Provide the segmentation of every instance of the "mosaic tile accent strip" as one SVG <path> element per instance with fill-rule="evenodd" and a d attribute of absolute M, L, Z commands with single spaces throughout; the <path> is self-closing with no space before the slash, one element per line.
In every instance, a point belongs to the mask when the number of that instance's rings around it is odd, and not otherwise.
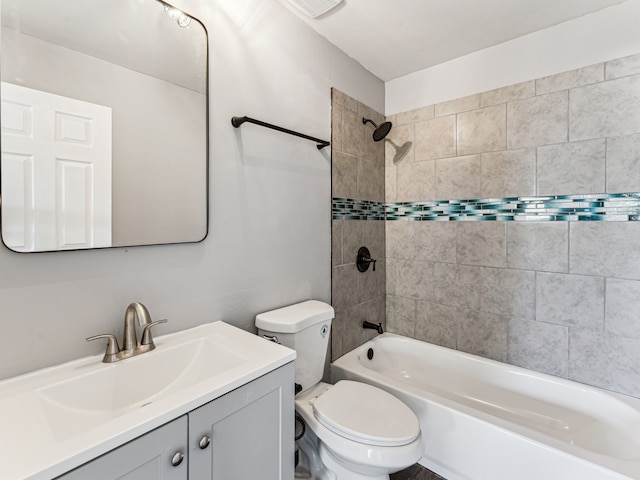
<path fill-rule="evenodd" d="M 538 196 L 461 200 L 449 200 L 418 202 L 380 202 L 342 198 L 332 198 L 332 219 L 337 220 L 390 220 L 419 221 L 624 221 L 640 221 L 640 193 L 597 194 Z"/>
<path fill-rule="evenodd" d="M 332 216 L 334 220 L 386 220 L 387 203 L 381 202 L 343 198 L 336 198 L 335 196 L 332 200 Z"/>

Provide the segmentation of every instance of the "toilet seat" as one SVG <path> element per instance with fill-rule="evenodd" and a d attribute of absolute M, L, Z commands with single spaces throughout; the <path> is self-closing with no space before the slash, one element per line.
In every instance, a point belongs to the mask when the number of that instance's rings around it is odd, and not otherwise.
<path fill-rule="evenodd" d="M 413 412 L 401 401 L 387 392 L 370 385 L 354 381 L 342 380 L 311 401 L 314 416 L 318 422 L 336 434 L 350 440 L 369 445 L 382 446 L 397 446 L 406 445 L 414 441 L 420 435 L 420 428 L 418 420 Z"/>

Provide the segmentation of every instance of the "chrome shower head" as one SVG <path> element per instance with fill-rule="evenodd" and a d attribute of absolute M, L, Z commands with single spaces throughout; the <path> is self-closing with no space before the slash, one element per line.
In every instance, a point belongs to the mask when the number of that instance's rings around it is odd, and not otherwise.
<path fill-rule="evenodd" d="M 370 123 L 374 126 L 375 129 L 372 136 L 374 141 L 378 142 L 384 139 L 389 133 L 392 127 L 392 122 L 384 122 L 379 125 L 369 119 L 363 118 L 362 120 L 363 124 Z"/>

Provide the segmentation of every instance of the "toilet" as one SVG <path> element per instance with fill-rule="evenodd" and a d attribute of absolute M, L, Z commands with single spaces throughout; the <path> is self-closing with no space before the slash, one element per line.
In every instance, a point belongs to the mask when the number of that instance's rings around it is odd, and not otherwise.
<path fill-rule="evenodd" d="M 296 413 L 303 421 L 304 434 L 296 433 L 299 463 L 296 469 L 296 477 L 314 480 L 389 480 L 389 475 L 416 463 L 422 455 L 422 439 L 418 419 L 408 406 L 392 395 L 376 387 L 359 382 L 342 380 L 333 385 L 322 382 L 332 319 L 335 315 L 332 306 L 320 301 L 310 300 L 257 315 L 255 322 L 259 335 L 295 350 Z"/>

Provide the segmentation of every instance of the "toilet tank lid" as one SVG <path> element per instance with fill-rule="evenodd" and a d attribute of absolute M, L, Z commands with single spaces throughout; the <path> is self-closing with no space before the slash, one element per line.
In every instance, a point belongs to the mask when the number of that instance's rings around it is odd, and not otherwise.
<path fill-rule="evenodd" d="M 282 333 L 296 333 L 312 325 L 333 319 L 335 315 L 333 307 L 326 303 L 316 300 L 310 300 L 256 315 L 255 324 L 257 328 L 268 331 Z"/>

